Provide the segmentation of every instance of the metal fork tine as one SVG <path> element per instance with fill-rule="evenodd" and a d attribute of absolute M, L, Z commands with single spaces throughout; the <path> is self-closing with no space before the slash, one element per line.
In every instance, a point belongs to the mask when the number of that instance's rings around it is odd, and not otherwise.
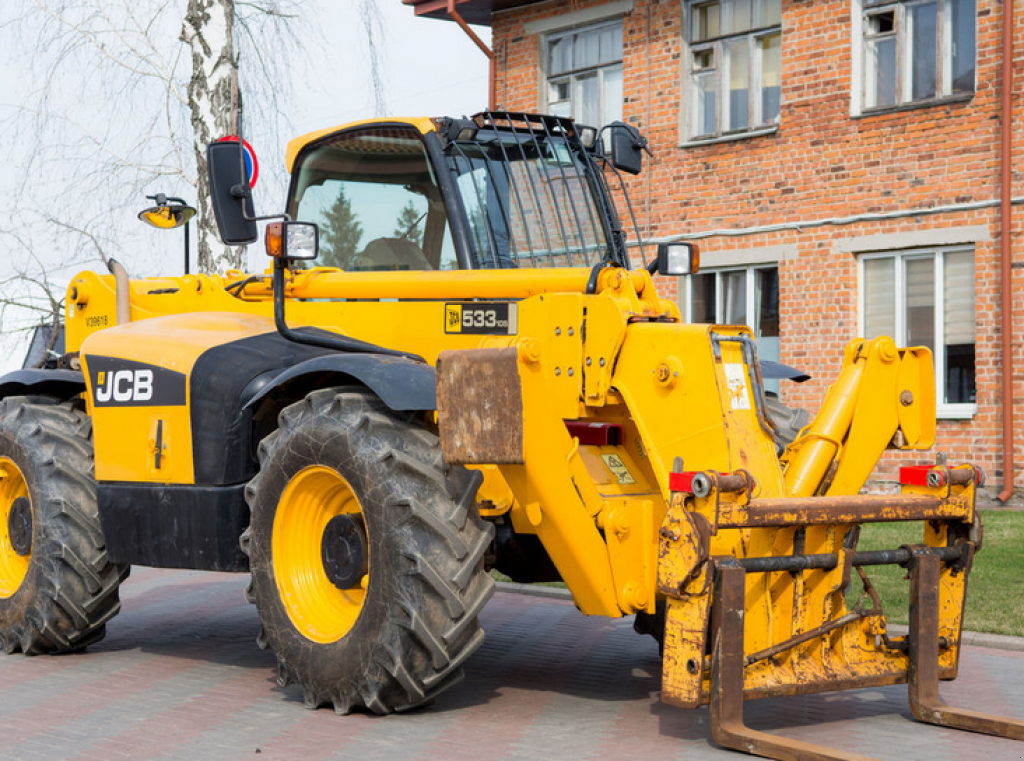
<path fill-rule="evenodd" d="M 938 684 L 939 641 L 938 626 L 940 567 L 940 558 L 927 547 L 912 548 L 913 558 L 911 569 L 911 596 L 909 640 L 908 688 L 911 711 L 917 720 L 937 725 L 1020 740 L 1024 740 L 1024 721 L 950 706 L 944 703 L 939 695 Z"/>
<path fill-rule="evenodd" d="M 783 737 L 752 729 L 745 725 L 743 716 L 744 700 L 744 670 L 745 664 L 744 643 L 745 569 L 730 557 L 717 562 L 713 605 L 712 628 L 714 645 L 711 670 L 710 721 L 714 741 L 725 747 L 780 761 L 875 761 L 869 757 Z"/>

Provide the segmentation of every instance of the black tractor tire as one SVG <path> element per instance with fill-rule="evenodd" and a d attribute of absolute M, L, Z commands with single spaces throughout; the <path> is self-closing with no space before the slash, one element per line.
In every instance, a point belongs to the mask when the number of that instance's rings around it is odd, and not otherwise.
<path fill-rule="evenodd" d="M 278 661 L 278 681 L 283 687 L 293 682 L 302 688 L 307 709 L 330 705 L 341 714 L 364 708 L 379 715 L 409 709 L 428 703 L 462 678 L 462 665 L 484 640 L 477 616 L 493 592 L 493 581 L 483 568 L 483 557 L 492 540 L 493 526 L 479 518 L 475 497 L 480 477 L 467 478 L 464 468 L 450 474 L 442 459 L 436 435 L 422 427 L 413 415 L 392 412 L 376 396 L 359 386 L 317 390 L 281 411 L 278 429 L 263 440 L 259 448 L 260 471 L 245 490 L 252 521 L 242 538 L 242 549 L 249 555 L 252 578 L 247 597 L 257 605 L 261 623 L 259 645 L 273 649 Z M 296 504 L 289 484 L 300 483 L 304 473 L 326 468 L 342 477 L 359 503 L 368 551 L 368 573 L 363 578 L 365 594 L 352 627 L 331 641 L 316 641 L 292 619 L 275 571 L 288 571 L 287 558 L 304 552 L 282 551 L 275 564 L 274 549 L 275 519 Z M 315 501 L 319 492 L 311 488 L 304 499 Z M 308 571 L 326 572 L 311 559 Z"/>
<path fill-rule="evenodd" d="M 0 400 L 0 457 L 14 463 L 19 472 L 9 473 L 4 478 L 20 478 L 30 506 L 31 520 L 21 542 L 31 537 L 27 569 L 13 593 L 0 598 L 0 644 L 7 653 L 43 654 L 77 652 L 105 637 L 106 623 L 120 611 L 118 587 L 129 573 L 129 566 L 110 563 L 98 515 L 93 467 L 92 427 L 90 418 L 75 404 L 42 397 L 10 397 Z M 11 552 L 12 529 L 7 517 L 12 504 L 0 504 L 0 541 L 3 551 Z"/>

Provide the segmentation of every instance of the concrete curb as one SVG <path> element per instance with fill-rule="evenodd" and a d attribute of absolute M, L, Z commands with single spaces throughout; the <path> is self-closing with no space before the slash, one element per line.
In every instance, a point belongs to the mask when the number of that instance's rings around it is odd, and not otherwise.
<path fill-rule="evenodd" d="M 1024 652 L 1024 638 L 983 632 L 963 631 L 962 636 L 962 643 L 966 645 L 1011 651 Z M 497 582 L 497 591 L 514 594 L 518 594 L 542 598 L 572 601 L 571 593 L 567 589 L 507 582 Z M 906 625 L 892 624 L 887 627 L 893 635 L 902 636 L 906 634 L 908 630 Z"/>
<path fill-rule="evenodd" d="M 966 645 L 996 649 L 1024 652 L 1024 638 L 983 632 L 962 631 L 962 643 Z M 907 634 L 908 629 L 906 625 L 891 624 L 887 627 L 892 635 L 902 636 Z"/>

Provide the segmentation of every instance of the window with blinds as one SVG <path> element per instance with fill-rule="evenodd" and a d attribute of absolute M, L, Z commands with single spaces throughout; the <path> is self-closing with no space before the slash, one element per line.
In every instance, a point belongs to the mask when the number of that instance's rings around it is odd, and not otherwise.
<path fill-rule="evenodd" d="M 550 36 L 547 41 L 546 71 L 548 76 L 547 110 L 553 115 L 570 117 L 588 126 L 601 127 L 622 118 L 623 90 L 623 52 L 621 19 L 605 24 Z"/>
<path fill-rule="evenodd" d="M 941 249 L 936 250 L 864 255 L 860 261 L 861 281 L 860 306 L 862 331 L 867 339 L 890 334 L 900 346 L 926 346 L 933 351 L 940 416 L 954 417 L 975 412 L 975 332 L 974 249 Z"/>

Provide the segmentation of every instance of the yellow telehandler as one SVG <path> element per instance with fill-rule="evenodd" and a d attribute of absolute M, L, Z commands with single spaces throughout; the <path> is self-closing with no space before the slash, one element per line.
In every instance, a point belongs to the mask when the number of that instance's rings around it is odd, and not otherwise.
<path fill-rule="evenodd" d="M 584 615 L 635 616 L 637 629 L 655 635 L 663 650 L 662 700 L 687 708 L 709 704 L 713 737 L 723 746 L 776 759 L 849 759 L 851 755 L 749 729 L 743 722 L 743 700 L 906 683 L 917 720 L 1024 740 L 1024 722 L 948 707 L 939 698 L 937 682 L 957 676 L 967 581 L 982 534 L 974 499 L 981 471 L 945 462 L 902 468 L 900 495 L 861 495 L 863 483 L 886 448 L 927 449 L 935 437 L 934 378 L 928 349 L 898 348 L 890 338 L 854 339 L 817 416 L 799 431 L 785 431 L 763 379 L 800 373 L 757 358 L 754 336 L 743 326 L 685 324 L 675 303 L 658 296 L 652 276 L 693 274 L 699 255 L 689 244 L 662 244 L 648 265 L 632 270 L 608 177 L 640 170 L 644 140 L 634 128 L 617 123 L 600 132 L 560 117 L 487 112 L 468 119 L 377 119 L 306 135 L 288 145 L 288 206 L 266 226 L 269 272 L 131 279 L 119 264 L 108 274 L 81 272 L 66 291 L 66 353 L 58 369 L 17 371 L 0 379 L 0 642 L 8 653 L 75 652 L 98 640 L 119 608 L 118 589 L 131 564 L 247 572 L 261 624 L 258 643 L 275 651 L 280 684 L 297 683 L 308 706 L 387 713 L 421 706 L 455 683 L 483 637 L 477 617 L 493 591 L 492 567 L 523 583 L 560 578 Z M 209 146 L 210 184 L 221 237 L 232 246 L 257 240 L 257 218 L 238 140 Z M 903 565 L 911 582 L 909 635 L 892 636 L 867 570 L 877 565 Z M 920 523 L 919 542 L 878 552 L 857 549 L 860 525 L 886 520 Z"/>

